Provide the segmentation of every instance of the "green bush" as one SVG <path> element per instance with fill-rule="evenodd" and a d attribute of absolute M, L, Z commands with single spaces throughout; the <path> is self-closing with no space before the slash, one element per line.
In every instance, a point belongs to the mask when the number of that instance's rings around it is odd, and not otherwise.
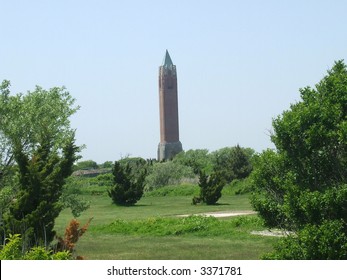
<path fill-rule="evenodd" d="M 7 237 L 7 242 L 0 251 L 0 260 L 68 260 L 72 259 L 72 255 L 67 251 L 65 251 L 54 253 L 50 250 L 45 249 L 45 248 L 40 246 L 32 247 L 28 252 L 24 253 L 22 251 L 22 239 L 19 234 L 10 235 L 8 239 Z"/>
<path fill-rule="evenodd" d="M 94 184 L 100 186 L 105 186 L 109 187 L 113 185 L 113 175 L 111 173 L 107 173 L 105 174 L 101 174 L 91 179 L 90 181 L 92 185 Z"/>
<path fill-rule="evenodd" d="M 50 252 L 45 249 L 46 248 L 40 247 L 32 247 L 29 252 L 26 253 L 23 257 L 24 260 L 48 260 L 52 257 L 50 257 Z"/>
<path fill-rule="evenodd" d="M 202 171 L 207 173 L 211 172 L 213 168 L 212 157 L 209 153 L 207 149 L 196 149 L 198 150 L 193 150 L 183 151 L 177 155 L 173 158 L 173 162 L 190 167 L 193 170 L 194 174 L 198 175 Z"/>
<path fill-rule="evenodd" d="M 199 189 L 197 185 L 185 184 L 180 185 L 168 186 L 167 186 L 155 189 L 155 190 L 148 192 L 144 193 L 146 197 L 154 197 L 173 196 L 185 196 L 198 195 L 199 191 Z"/>
<path fill-rule="evenodd" d="M 249 176 L 248 178 L 240 179 L 234 179 L 231 183 L 227 185 L 223 188 L 222 195 L 235 195 L 250 194 L 252 191 L 252 183 Z"/>
<path fill-rule="evenodd" d="M 253 149 L 247 148 L 243 148 L 238 145 L 234 147 L 227 147 L 216 151 L 211 154 L 213 166 L 213 170 L 219 173 L 219 176 L 222 176 L 223 180 L 227 183 L 231 182 L 235 179 L 242 179 L 248 177 L 252 170 L 252 165 L 251 160 L 254 153 Z"/>
<path fill-rule="evenodd" d="M 19 234 L 17 234 L 11 235 L 10 233 L 9 238 L 7 238 L 7 242 L 0 251 L 0 260 L 18 260 L 22 258 L 22 251 L 21 253 L 22 246 L 22 242 Z"/>
<path fill-rule="evenodd" d="M 158 188 L 170 185 L 173 185 L 181 183 L 186 180 L 194 180 L 196 176 L 195 175 L 191 167 L 186 166 L 176 162 L 170 161 L 168 162 L 156 163 L 151 166 L 149 170 L 148 174 L 146 178 L 146 191 L 151 191 Z"/>
<path fill-rule="evenodd" d="M 325 77 L 314 88 L 308 87 L 300 89 L 301 101 L 291 105 L 289 109 L 273 120 L 274 131 L 270 138 L 276 147 L 276 151 L 267 150 L 255 157 L 252 177 L 254 184 L 254 195 L 251 203 L 269 227 L 276 227 L 294 231 L 296 235 L 282 240 L 273 258 L 316 259 L 346 259 L 347 204 L 347 67 L 343 61 L 337 61 Z"/>
<path fill-rule="evenodd" d="M 95 161 L 91 160 L 87 160 L 83 161 L 80 161 L 75 164 L 73 168 L 75 172 L 76 171 L 78 170 L 93 169 L 98 169 L 98 165 Z"/>
<path fill-rule="evenodd" d="M 347 236 L 344 230 L 343 222 L 339 220 L 333 221 L 325 221 L 320 225 L 308 225 L 304 228 L 296 233 L 296 235 L 289 236 L 280 240 L 275 246 L 275 252 L 268 254 L 263 257 L 265 259 L 276 259 L 299 260 L 332 260 L 347 259 Z"/>
<path fill-rule="evenodd" d="M 78 217 L 85 211 L 90 207 L 90 201 L 87 201 L 80 197 L 79 195 L 75 194 L 70 194 L 68 195 L 66 194 L 64 192 L 60 198 L 60 201 L 63 206 L 63 208 L 70 208 L 72 214 L 75 218 Z"/>
<path fill-rule="evenodd" d="M 202 202 L 207 203 L 205 204 L 211 205 L 216 204 L 216 203 L 222 195 L 222 190 L 225 184 L 221 175 L 217 173 L 213 173 L 210 175 L 206 175 L 205 173 L 201 172 L 200 173 L 199 178 L 200 196 L 198 197 L 194 197 L 192 203 L 195 204 Z"/>
<path fill-rule="evenodd" d="M 116 205 L 120 205 L 125 206 L 133 205 L 142 197 L 144 189 L 144 184 L 146 173 L 145 169 L 140 173 L 136 175 L 135 174 L 132 169 L 128 163 L 125 166 L 116 161 L 113 168 L 114 182 L 114 186 L 108 190 L 108 194 Z"/>
<path fill-rule="evenodd" d="M 78 195 L 82 194 L 91 195 L 99 195 L 106 194 L 108 188 L 113 186 L 113 177 L 112 173 L 108 173 L 104 174 L 101 174 L 95 177 L 72 176 L 69 177 L 63 191 L 67 195 Z"/>

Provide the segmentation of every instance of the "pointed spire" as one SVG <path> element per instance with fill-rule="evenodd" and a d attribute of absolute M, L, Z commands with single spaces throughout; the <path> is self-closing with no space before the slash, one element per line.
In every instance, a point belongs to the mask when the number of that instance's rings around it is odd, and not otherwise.
<path fill-rule="evenodd" d="M 163 65 L 162 66 L 168 67 L 173 65 L 173 63 L 169 54 L 168 50 L 166 50 L 166 53 L 163 61 Z"/>

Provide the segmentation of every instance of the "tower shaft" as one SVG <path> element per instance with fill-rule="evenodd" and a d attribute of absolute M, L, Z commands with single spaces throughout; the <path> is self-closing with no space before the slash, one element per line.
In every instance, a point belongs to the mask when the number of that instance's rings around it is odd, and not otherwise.
<path fill-rule="evenodd" d="M 160 119 L 160 142 L 158 148 L 158 160 L 161 161 L 171 159 L 178 153 L 182 151 L 182 145 L 179 139 L 179 125 L 178 110 L 177 77 L 176 66 L 173 64 L 167 50 L 165 55 L 163 65 L 159 67 L 159 97 Z"/>

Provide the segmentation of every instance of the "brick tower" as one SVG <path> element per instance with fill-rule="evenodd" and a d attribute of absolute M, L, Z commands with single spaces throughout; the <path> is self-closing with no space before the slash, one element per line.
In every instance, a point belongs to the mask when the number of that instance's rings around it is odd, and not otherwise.
<path fill-rule="evenodd" d="M 177 79 L 176 66 L 173 64 L 167 49 L 166 52 L 163 63 L 159 68 L 159 95 L 160 117 L 160 142 L 158 146 L 158 160 L 160 161 L 173 159 L 172 158 L 177 154 L 182 151 L 182 145 L 179 139 L 179 131 L 178 108 L 177 83 Z"/>

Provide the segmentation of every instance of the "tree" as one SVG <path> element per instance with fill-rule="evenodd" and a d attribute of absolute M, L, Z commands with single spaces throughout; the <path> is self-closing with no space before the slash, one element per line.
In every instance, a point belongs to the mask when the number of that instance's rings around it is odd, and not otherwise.
<path fill-rule="evenodd" d="M 77 162 L 74 166 L 74 171 L 78 170 L 89 169 L 98 169 L 98 165 L 95 161 L 91 160 L 84 160 L 86 161 L 81 161 Z"/>
<path fill-rule="evenodd" d="M 33 92 L 29 92 L 25 95 L 21 94 L 11 96 L 9 90 L 10 82 L 4 81 L 0 88 L 0 111 L 1 115 L 0 124 L 0 135 L 1 157 L 0 168 L 1 172 L 0 195 L 5 190 L 10 192 L 11 199 L 2 209 L 3 226 L 2 241 L 5 237 L 9 233 L 22 235 L 24 250 L 38 244 L 46 246 L 52 241 L 55 234 L 53 230 L 55 219 L 63 208 L 59 200 L 65 180 L 72 172 L 73 163 L 78 159 L 79 148 L 75 144 L 75 132 L 70 126 L 69 117 L 79 109 L 74 106 L 74 100 L 64 88 L 54 88 L 47 90 L 37 87 Z"/>
<path fill-rule="evenodd" d="M 106 161 L 98 166 L 101 168 L 110 168 L 111 170 L 113 163 L 112 161 Z"/>
<path fill-rule="evenodd" d="M 213 165 L 213 169 L 219 172 L 221 176 L 223 176 L 224 180 L 228 183 L 235 179 L 242 179 L 247 177 L 251 173 L 252 169 L 251 158 L 254 153 L 253 149 L 247 148 L 243 148 L 238 145 L 234 147 L 229 147 L 223 148 L 212 153 Z"/>
<path fill-rule="evenodd" d="M 196 177 L 191 167 L 181 164 L 175 161 L 168 161 L 166 162 L 158 162 L 148 167 L 148 174 L 146 177 L 146 191 L 150 191 L 164 186 L 180 184 L 184 180 L 192 180 Z"/>
<path fill-rule="evenodd" d="M 223 177 L 219 174 L 215 172 L 210 175 L 205 174 L 204 172 L 200 172 L 199 177 L 200 196 L 198 197 L 194 197 L 193 200 L 193 204 L 198 204 L 196 203 L 203 202 L 207 204 L 207 205 L 211 205 L 216 204 L 222 195 L 222 190 L 225 184 Z"/>
<path fill-rule="evenodd" d="M 183 151 L 178 154 L 173 158 L 173 162 L 174 162 L 191 167 L 196 175 L 199 175 L 200 172 L 203 171 L 208 173 L 212 171 L 212 159 L 207 149 L 196 149 L 198 150 L 193 150 Z"/>
<path fill-rule="evenodd" d="M 274 132 L 271 138 L 276 147 L 277 151 L 266 151 L 257 158 L 253 175 L 254 185 L 256 193 L 253 199 L 253 204 L 265 221 L 268 226 L 276 226 L 295 231 L 296 235 L 284 240 L 272 257 L 313 259 L 346 258 L 347 238 L 347 68 L 343 61 L 337 61 L 333 67 L 323 79 L 316 85 L 315 89 L 307 87 L 300 90 L 302 101 L 292 105 L 287 111 L 273 121 Z M 278 253 L 283 249 L 285 254 Z M 323 242 L 318 246 L 319 240 Z M 312 242 L 307 242 L 309 237 Z"/>
<path fill-rule="evenodd" d="M 108 194 L 116 205 L 127 206 L 133 205 L 142 197 L 144 188 L 146 173 L 145 168 L 139 175 L 135 176 L 129 163 L 123 166 L 120 162 L 116 161 L 114 164 L 112 172 L 114 176 L 114 186 L 108 190 Z"/>

